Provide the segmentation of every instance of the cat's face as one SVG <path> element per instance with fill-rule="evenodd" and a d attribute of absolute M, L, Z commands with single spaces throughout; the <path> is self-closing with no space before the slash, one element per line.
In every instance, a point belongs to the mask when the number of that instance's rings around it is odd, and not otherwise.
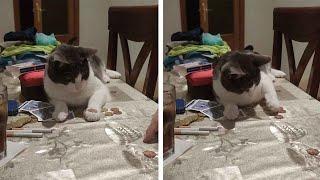
<path fill-rule="evenodd" d="M 234 93 L 241 94 L 246 91 L 250 91 L 248 90 L 255 85 L 259 84 L 260 80 L 260 71 L 259 66 L 263 65 L 271 61 L 270 57 L 261 55 L 255 52 L 250 47 L 242 51 L 232 51 L 227 53 L 220 58 L 218 66 L 217 66 L 220 77 L 221 82 L 225 89 Z"/>
<path fill-rule="evenodd" d="M 89 77 L 89 64 L 88 59 L 96 53 L 96 50 L 92 49 L 73 46 L 67 45 L 60 45 L 50 56 L 48 59 L 48 63 L 47 72 L 48 76 L 53 82 L 58 84 L 65 85 L 68 91 L 77 92 L 81 90 L 86 84 L 86 82 Z"/>

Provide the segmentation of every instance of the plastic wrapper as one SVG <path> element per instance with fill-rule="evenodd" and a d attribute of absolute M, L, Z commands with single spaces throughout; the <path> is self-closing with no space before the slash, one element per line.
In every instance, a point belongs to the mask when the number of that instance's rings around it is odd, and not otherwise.
<path fill-rule="evenodd" d="M 139 131 L 135 129 L 129 127 L 125 125 L 112 121 L 108 123 L 106 128 L 105 129 L 106 134 L 116 143 L 120 145 L 125 145 L 129 143 L 133 142 L 142 137 L 142 133 Z"/>
<path fill-rule="evenodd" d="M 270 125 L 270 130 L 275 137 L 281 142 L 283 143 L 288 142 L 292 142 L 301 138 L 305 136 L 306 135 L 306 131 L 300 128 L 295 127 L 289 123 L 285 122 L 272 122 Z"/>

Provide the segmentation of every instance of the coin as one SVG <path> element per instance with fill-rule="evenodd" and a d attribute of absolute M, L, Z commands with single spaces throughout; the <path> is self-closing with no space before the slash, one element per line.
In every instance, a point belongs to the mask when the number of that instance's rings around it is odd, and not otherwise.
<path fill-rule="evenodd" d="M 308 148 L 310 149 L 307 149 L 308 154 L 313 155 L 318 155 L 319 153 L 319 151 L 318 150 L 313 148 Z"/>
<path fill-rule="evenodd" d="M 154 158 L 157 154 L 153 151 L 147 150 L 143 152 L 144 155 L 149 158 Z"/>
<path fill-rule="evenodd" d="M 113 112 L 108 111 L 104 113 L 106 117 L 107 116 L 113 116 Z"/>

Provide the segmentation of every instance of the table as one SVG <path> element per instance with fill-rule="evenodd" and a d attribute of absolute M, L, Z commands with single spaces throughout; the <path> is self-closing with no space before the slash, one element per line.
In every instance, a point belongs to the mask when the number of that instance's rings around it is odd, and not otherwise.
<path fill-rule="evenodd" d="M 275 85 L 281 104 L 287 112 L 283 114 L 284 119 L 277 119 L 273 116 L 267 115 L 259 105 L 253 108 L 243 108 L 244 118 L 238 119 L 235 123 L 235 128 L 228 131 L 213 132 L 208 136 L 176 136 L 176 137 L 193 143 L 194 146 L 181 156 L 173 163 L 164 168 L 164 179 L 223 179 L 227 178 L 243 179 L 320 179 L 320 157 L 307 154 L 305 148 L 310 147 L 320 149 L 320 102 L 316 100 L 295 86 L 285 79 L 277 79 Z M 227 122 L 222 118 L 216 121 L 210 121 L 207 117 L 203 121 L 192 123 L 192 126 L 216 126 L 221 124 L 218 122 Z M 187 112 L 182 116 L 186 116 L 192 112 Z M 283 131 L 276 127 L 285 127 Z"/>
<path fill-rule="evenodd" d="M 158 144 L 145 144 L 142 142 L 144 134 L 151 120 L 151 115 L 157 110 L 157 104 L 127 84 L 120 80 L 112 80 L 108 85 L 114 98 L 112 102 L 106 103 L 105 107 L 119 107 L 123 114 L 104 118 L 97 122 L 87 122 L 82 118 L 75 118 L 62 123 L 40 123 L 28 124 L 24 127 L 50 127 L 54 128 L 53 134 L 47 134 L 42 138 L 38 139 L 18 138 L 9 138 L 10 141 L 29 142 L 29 147 L 10 162 L 0 168 L 0 179 L 34 179 L 41 178 L 46 179 L 53 173 L 60 173 L 64 170 L 73 171 L 76 179 L 155 179 L 158 175 L 157 158 L 149 159 L 143 155 L 143 150 L 150 150 L 157 151 Z M 104 129 L 107 128 L 108 135 Z"/>

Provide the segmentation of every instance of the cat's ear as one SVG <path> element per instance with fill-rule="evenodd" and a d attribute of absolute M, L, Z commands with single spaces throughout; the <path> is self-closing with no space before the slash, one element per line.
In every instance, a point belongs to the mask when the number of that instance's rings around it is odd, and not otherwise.
<path fill-rule="evenodd" d="M 82 56 L 88 58 L 86 57 L 91 57 L 95 55 L 97 52 L 97 50 L 92 48 L 87 48 L 79 47 L 79 51 L 81 55 Z"/>
<path fill-rule="evenodd" d="M 268 63 L 271 62 L 271 57 L 258 54 L 251 54 L 252 58 L 252 61 L 254 65 L 258 67 L 260 66 Z"/>
<path fill-rule="evenodd" d="M 251 45 L 249 45 L 245 47 L 244 50 L 246 50 L 253 51 L 254 49 L 255 48 Z"/>

